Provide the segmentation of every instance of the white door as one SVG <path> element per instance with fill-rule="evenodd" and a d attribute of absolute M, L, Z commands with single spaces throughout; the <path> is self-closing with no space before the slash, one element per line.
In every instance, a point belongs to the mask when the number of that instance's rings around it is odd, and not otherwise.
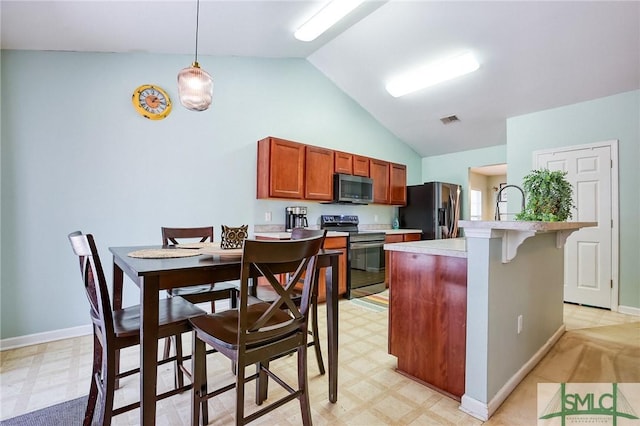
<path fill-rule="evenodd" d="M 565 244 L 565 274 L 564 301 L 612 309 L 612 301 L 617 309 L 617 297 L 613 299 L 612 294 L 617 294 L 617 284 L 614 292 L 614 271 L 617 271 L 617 236 L 615 240 L 616 247 L 614 251 L 614 230 L 617 230 L 617 179 L 617 140 L 584 146 L 560 148 L 555 150 L 538 151 L 534 153 L 534 168 L 566 171 L 568 180 L 572 185 L 575 208 L 571 221 L 589 221 L 598 222 L 598 226 L 583 228 L 571 235 Z"/>

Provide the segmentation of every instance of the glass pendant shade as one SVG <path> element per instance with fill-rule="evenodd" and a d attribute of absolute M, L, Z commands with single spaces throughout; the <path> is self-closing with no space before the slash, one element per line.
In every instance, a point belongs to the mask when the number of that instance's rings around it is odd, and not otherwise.
<path fill-rule="evenodd" d="M 178 89 L 180 102 L 186 108 L 193 111 L 203 111 L 208 109 L 212 102 L 213 92 L 213 81 L 211 76 L 205 71 L 200 68 L 198 62 L 194 62 L 190 67 L 182 69 L 179 73 L 177 78 L 178 82 Z"/>

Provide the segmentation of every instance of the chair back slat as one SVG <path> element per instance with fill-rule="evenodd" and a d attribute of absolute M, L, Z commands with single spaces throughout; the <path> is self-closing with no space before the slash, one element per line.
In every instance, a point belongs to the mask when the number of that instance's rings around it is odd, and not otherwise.
<path fill-rule="evenodd" d="M 199 239 L 199 242 L 214 242 L 214 230 L 213 225 L 209 227 L 181 228 L 161 227 L 162 233 L 163 245 L 175 244 L 179 244 L 179 240 L 188 239 Z"/>
<path fill-rule="evenodd" d="M 90 312 L 93 323 L 99 328 L 105 337 L 114 335 L 113 316 L 106 281 L 96 245 L 92 235 L 90 234 L 84 235 L 79 230 L 68 235 L 68 237 L 74 252 L 79 258 L 80 269 L 86 294 L 91 308 Z"/>
<path fill-rule="evenodd" d="M 238 345 L 241 346 L 278 338 L 297 332 L 306 334 L 309 309 L 309 299 L 315 285 L 315 271 L 317 255 L 324 241 L 324 235 L 312 238 L 284 241 L 246 240 L 243 248 L 242 265 Z M 270 307 L 257 318 L 248 315 L 250 308 L 247 302 L 248 289 L 251 277 L 257 270 L 278 296 L 270 303 Z M 299 279 L 303 284 L 303 301 L 298 306 L 293 300 L 293 290 Z M 284 285 L 279 282 L 280 274 L 286 274 L 287 280 Z M 284 306 L 288 315 L 282 315 Z"/>

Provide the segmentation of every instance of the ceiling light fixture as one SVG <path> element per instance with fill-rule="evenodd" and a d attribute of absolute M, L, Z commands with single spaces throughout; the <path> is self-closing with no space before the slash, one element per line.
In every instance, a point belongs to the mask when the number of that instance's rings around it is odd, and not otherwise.
<path fill-rule="evenodd" d="M 213 90 L 213 82 L 212 78 L 207 72 L 200 68 L 197 58 L 198 46 L 199 7 L 200 0 L 197 0 L 196 28 L 195 45 L 195 59 L 191 66 L 180 71 L 177 78 L 178 82 L 178 89 L 180 102 L 186 108 L 193 111 L 203 111 L 209 108 L 212 102 Z"/>
<path fill-rule="evenodd" d="M 398 97 L 439 83 L 474 71 L 479 68 L 479 64 L 471 53 L 465 53 L 446 60 L 425 66 L 409 72 L 391 80 L 386 86 L 386 90 L 394 97 Z"/>
<path fill-rule="evenodd" d="M 294 34 L 295 38 L 302 41 L 311 41 L 315 39 L 329 28 L 364 2 L 364 0 L 334 0 L 324 5 L 326 6 L 317 13 L 299 28 Z"/>

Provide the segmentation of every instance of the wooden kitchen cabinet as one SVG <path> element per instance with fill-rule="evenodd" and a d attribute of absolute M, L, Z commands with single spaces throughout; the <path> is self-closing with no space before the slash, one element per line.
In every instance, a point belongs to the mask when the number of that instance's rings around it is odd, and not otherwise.
<path fill-rule="evenodd" d="M 406 166 L 363 156 L 319 147 L 273 137 L 268 137 L 258 141 L 257 158 L 257 199 L 275 198 L 329 202 L 333 200 L 333 175 L 337 173 L 373 178 L 373 204 L 406 205 Z"/>
<path fill-rule="evenodd" d="M 338 292 L 339 296 L 344 296 L 347 291 L 347 237 L 326 237 L 322 248 L 340 250 L 341 254 L 339 257 L 339 279 Z M 326 268 L 322 268 L 320 272 L 318 283 L 318 302 L 326 302 Z"/>
<path fill-rule="evenodd" d="M 366 177 L 370 177 L 370 160 L 368 157 L 357 155 L 353 155 L 353 175 Z"/>
<path fill-rule="evenodd" d="M 466 331 L 467 282 L 467 259 L 463 258 L 393 251 L 389 265 L 392 290 L 390 294 L 388 339 L 389 353 L 397 357 L 397 370 L 422 382 L 458 400 L 465 393 Z"/>
<path fill-rule="evenodd" d="M 354 171 L 353 168 L 353 155 L 345 152 L 335 151 L 334 154 L 334 172 L 337 173 L 352 175 Z"/>
<path fill-rule="evenodd" d="M 370 176 L 373 180 L 373 202 L 379 204 L 390 204 L 390 190 L 389 186 L 390 180 L 390 163 L 385 161 L 374 159 L 370 159 Z"/>
<path fill-rule="evenodd" d="M 385 244 L 394 243 L 406 242 L 413 241 L 419 241 L 421 238 L 421 233 L 399 233 L 395 234 L 387 234 L 385 237 Z M 390 255 L 390 251 L 385 251 L 385 284 L 388 289 L 389 286 L 389 273 Z"/>
<path fill-rule="evenodd" d="M 391 163 L 390 166 L 390 182 L 389 186 L 390 190 L 390 204 L 395 205 L 406 205 L 406 166 L 401 164 Z"/>
<path fill-rule="evenodd" d="M 257 164 L 257 198 L 273 198 L 304 199 L 304 191 L 305 145 L 295 142 L 277 138 L 269 137 L 258 141 Z"/>
<path fill-rule="evenodd" d="M 304 198 L 309 200 L 330 201 L 333 199 L 334 150 L 333 150 L 307 145 L 305 148 L 305 161 Z"/>

